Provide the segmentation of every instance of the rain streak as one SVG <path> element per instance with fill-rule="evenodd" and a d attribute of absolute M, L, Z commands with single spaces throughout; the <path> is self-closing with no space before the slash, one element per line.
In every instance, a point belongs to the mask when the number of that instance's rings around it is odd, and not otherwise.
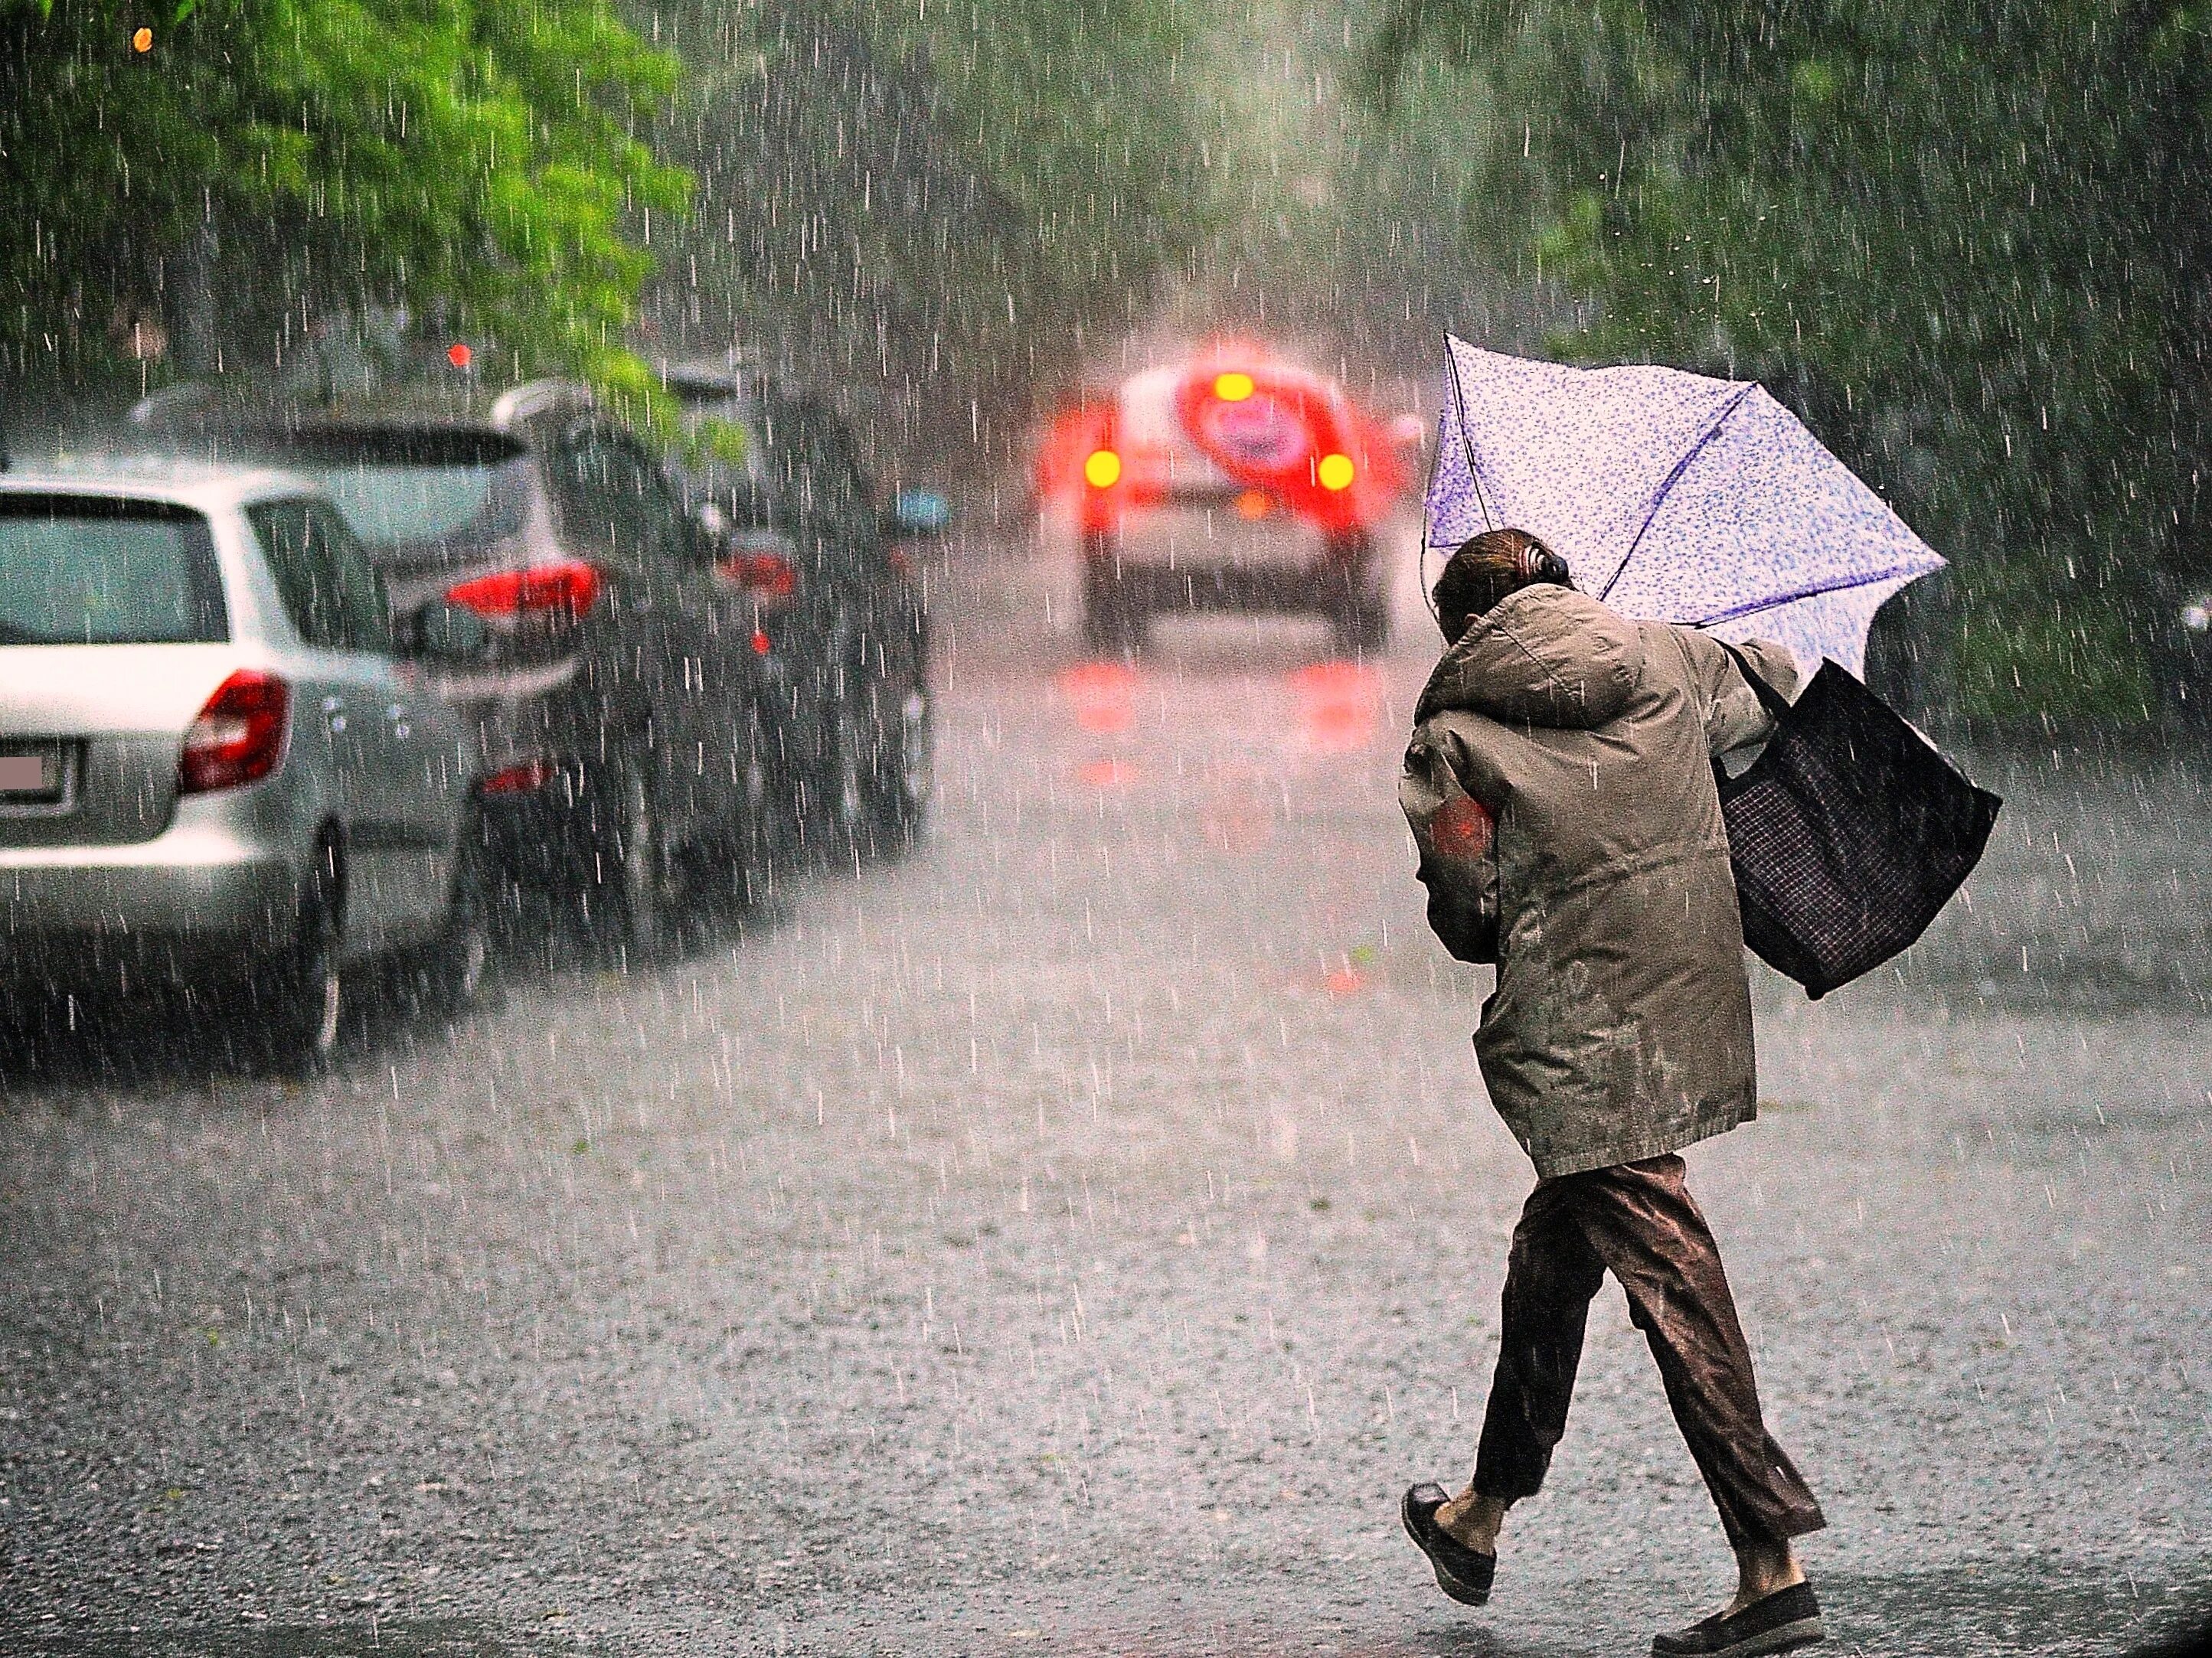
<path fill-rule="evenodd" d="M 2186 1654 L 2212 1609 L 2212 34 L 2201 6 L 1361 0 L 1320 11 L 1277 0 L 0 0 L 0 1649 L 35 1655 L 1309 1654 Z"/>

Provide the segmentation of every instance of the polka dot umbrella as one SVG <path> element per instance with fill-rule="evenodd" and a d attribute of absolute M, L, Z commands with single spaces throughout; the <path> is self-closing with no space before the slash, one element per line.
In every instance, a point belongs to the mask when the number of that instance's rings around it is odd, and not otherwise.
<path fill-rule="evenodd" d="M 1486 351 L 1447 336 L 1450 367 L 1426 502 L 1426 549 L 1445 556 L 1468 537 L 1489 528 L 1515 526 L 1535 533 L 1567 559 L 1578 587 L 1629 615 L 1707 629 L 1723 640 L 1771 637 L 1788 645 L 1808 674 L 1826 657 L 1861 675 L 1869 627 L 1878 607 L 1902 586 L 1945 563 L 1869 488 L 1762 387 L 1651 365 L 1579 369 Z"/>

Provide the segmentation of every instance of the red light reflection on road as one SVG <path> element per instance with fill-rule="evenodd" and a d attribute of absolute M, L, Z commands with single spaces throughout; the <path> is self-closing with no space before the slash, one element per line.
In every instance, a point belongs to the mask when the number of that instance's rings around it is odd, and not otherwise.
<path fill-rule="evenodd" d="M 1058 688 L 1072 707 L 1079 727 L 1087 732 L 1107 734 L 1127 732 L 1134 724 L 1134 694 L 1138 681 L 1137 671 L 1124 663 L 1104 660 L 1084 660 L 1067 668 L 1058 676 Z"/>
<path fill-rule="evenodd" d="M 1303 666 L 1290 676 L 1300 732 L 1308 748 L 1324 753 L 1351 753 L 1370 745 L 1380 726 L 1384 699 L 1382 677 L 1371 667 L 1350 661 L 1333 660 Z"/>
<path fill-rule="evenodd" d="M 1114 790 L 1129 787 L 1138 780 L 1141 770 L 1134 763 L 1116 758 L 1106 757 L 1086 761 L 1078 766 L 1075 774 L 1079 781 L 1089 786 L 1103 790 Z"/>

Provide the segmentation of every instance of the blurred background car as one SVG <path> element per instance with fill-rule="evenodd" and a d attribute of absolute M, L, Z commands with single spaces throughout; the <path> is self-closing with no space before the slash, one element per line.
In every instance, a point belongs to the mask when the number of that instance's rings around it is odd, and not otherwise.
<path fill-rule="evenodd" d="M 729 361 L 666 366 L 663 381 L 681 404 L 684 440 L 677 465 L 692 512 L 720 547 L 716 569 L 750 607 L 755 647 L 772 683 L 770 726 L 775 748 L 792 786 L 785 830 L 791 841 L 817 857 L 905 851 L 920 834 L 932 786 L 933 756 L 927 618 L 921 550 L 945 531 L 950 513 L 943 496 L 914 489 L 896 493 L 886 512 L 851 430 L 824 399 Z"/>
<path fill-rule="evenodd" d="M 175 466 L 15 473 L 0 479 L 0 897 L 9 1001 L 18 1018 L 55 990 L 169 988 L 238 1011 L 263 1054 L 286 1062 L 319 1063 L 338 1037 L 342 977 L 370 957 L 409 951 L 420 987 L 449 1007 L 475 994 L 486 953 L 471 793 L 474 752 L 458 720 L 393 649 L 472 648 L 476 622 L 434 603 L 394 636 L 383 586 L 360 544 L 330 501 L 294 477 Z"/>
<path fill-rule="evenodd" d="M 1164 613 L 1213 610 L 1317 612 L 1329 622 L 1338 648 L 1348 653 L 1378 649 L 1388 637 L 1389 607 L 1376 531 L 1406 482 L 1394 433 L 1369 418 L 1334 381 L 1252 347 L 1221 348 L 1137 374 L 1061 420 L 1040 455 L 1039 495 L 1073 498 L 1081 544 L 1085 639 L 1092 649 L 1111 653 L 1140 648 L 1152 617 Z"/>
<path fill-rule="evenodd" d="M 511 891 L 528 888 L 578 897 L 588 918 L 609 921 L 624 948 L 649 953 L 665 941 L 687 880 L 750 899 L 771 878 L 779 777 L 775 751 L 763 744 L 764 647 L 750 590 L 729 580 L 720 548 L 701 534 L 652 450 L 575 382 L 541 380 L 489 396 L 469 385 L 389 387 L 370 398 L 210 416 L 173 395 L 133 411 L 133 424 L 145 440 L 251 457 L 312 477 L 327 491 L 362 541 L 401 612 L 438 600 L 482 623 L 483 644 L 472 656 L 441 658 L 429 683 L 465 720 L 478 753 L 478 799 L 499 873 Z"/>

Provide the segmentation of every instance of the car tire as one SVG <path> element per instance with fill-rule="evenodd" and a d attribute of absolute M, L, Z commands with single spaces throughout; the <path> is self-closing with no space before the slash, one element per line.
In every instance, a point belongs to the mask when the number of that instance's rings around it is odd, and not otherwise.
<path fill-rule="evenodd" d="M 933 713 L 927 674 L 926 639 L 915 635 L 908 636 L 895 671 L 885 676 L 875 687 L 875 821 L 881 846 L 894 855 L 909 851 L 920 838 L 933 789 Z"/>
<path fill-rule="evenodd" d="M 664 947 L 673 920 L 672 866 L 664 829 L 643 769 L 627 766 L 619 775 L 616 807 L 600 855 L 601 884 L 611 898 L 620 944 L 627 951 L 649 962 Z"/>
<path fill-rule="evenodd" d="M 312 867 L 300 891 L 294 937 L 276 959 L 264 963 L 246 987 L 249 1016 L 270 1068 L 296 1075 L 315 1075 L 327 1068 L 337 1046 L 343 1009 L 342 956 L 344 865 L 338 842 L 326 838 L 319 843 Z"/>
<path fill-rule="evenodd" d="M 801 841 L 797 792 L 785 780 L 757 730 L 744 776 L 744 802 L 738 819 L 712 845 L 711 854 L 699 859 L 699 871 L 705 888 L 749 908 L 773 892 L 779 875 L 789 865 Z"/>
<path fill-rule="evenodd" d="M 448 1017 L 465 1012 L 478 998 L 486 975 L 490 950 L 489 908 L 492 892 L 489 859 L 481 821 L 472 811 L 462 824 L 457 841 L 454 871 L 447 914 L 436 938 L 410 963 L 409 986 L 418 1011 Z"/>
<path fill-rule="evenodd" d="M 1364 537 L 1334 556 L 1325 609 L 1337 649 L 1343 654 L 1356 655 L 1378 652 L 1388 641 L 1390 619 L 1388 602 L 1376 575 L 1375 556 Z"/>
<path fill-rule="evenodd" d="M 1084 591 L 1083 635 L 1086 647 L 1099 655 L 1132 655 L 1144 647 L 1148 617 L 1115 572 L 1111 556 L 1094 554 L 1086 559 Z"/>
<path fill-rule="evenodd" d="M 1350 655 L 1369 654 L 1378 651 L 1389 642 L 1389 620 L 1387 609 L 1375 595 L 1358 594 L 1339 604 L 1329 617 L 1334 641 L 1340 653 Z"/>
<path fill-rule="evenodd" d="M 833 862 L 854 865 L 866 851 L 875 813 L 872 798 L 876 744 L 872 738 L 869 713 L 861 704 L 849 671 L 840 675 L 841 687 L 825 711 L 819 760 L 810 793 L 810 820 L 817 866 Z"/>

